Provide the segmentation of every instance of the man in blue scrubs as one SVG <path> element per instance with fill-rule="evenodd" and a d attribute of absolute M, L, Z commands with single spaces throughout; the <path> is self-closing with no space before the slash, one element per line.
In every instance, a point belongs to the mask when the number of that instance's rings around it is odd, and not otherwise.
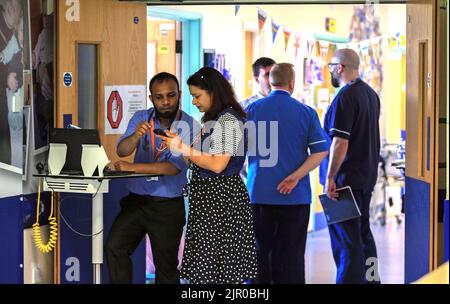
<path fill-rule="evenodd" d="M 269 81 L 269 77 L 270 71 L 272 67 L 276 62 L 272 58 L 266 57 L 259 57 L 252 65 L 252 69 L 253 77 L 255 82 L 259 88 L 258 93 L 242 101 L 240 104 L 244 110 L 251 104 L 256 101 L 270 94 L 271 90 L 270 82 Z"/>
<path fill-rule="evenodd" d="M 194 127 L 198 128 L 192 117 L 179 109 L 180 97 L 179 83 L 174 75 L 162 72 L 153 77 L 149 85 L 151 95 L 149 96 L 154 106 L 153 108 L 136 112 L 131 119 L 125 132 L 120 139 L 117 146 L 117 154 L 121 157 L 126 157 L 135 152 L 134 162 L 130 163 L 122 160 L 115 164 L 116 169 L 133 171 L 137 173 L 159 174 L 161 177 L 128 179 L 127 187 L 131 194 L 121 199 L 121 211 L 112 226 L 106 245 L 106 255 L 111 279 L 111 283 L 132 283 L 132 263 L 130 257 L 144 236 L 148 234 L 152 243 L 152 250 L 156 273 L 155 283 L 168 283 L 175 284 L 180 283 L 178 265 L 178 251 L 185 221 L 185 213 L 182 187 L 187 181 L 186 175 L 187 165 L 184 161 L 182 156 L 172 154 L 154 134 L 153 129 L 170 129 L 175 133 L 183 123 L 185 133 L 180 134 L 184 141 L 189 143 L 195 134 Z"/>
<path fill-rule="evenodd" d="M 316 168 L 327 154 L 328 145 L 315 110 L 303 104 L 290 96 L 294 92 L 295 74 L 292 64 L 286 63 L 274 64 L 270 72 L 270 82 L 273 90 L 268 96 L 252 103 L 247 109 L 248 121 L 257 124 L 256 130 L 261 129 L 266 132 L 258 132 L 255 139 L 249 133 L 249 140 L 254 141 L 255 147 L 264 146 L 269 146 L 269 156 L 259 148 L 254 155 L 249 148 L 247 185 L 253 210 L 255 232 L 257 243 L 258 273 L 256 283 L 268 284 L 273 283 L 297 284 L 305 282 L 305 263 L 304 258 L 310 210 L 311 194 L 309 172 Z M 278 125 L 277 129 L 274 124 Z"/>
<path fill-rule="evenodd" d="M 270 71 L 273 66 L 276 62 L 272 59 L 268 57 L 260 57 L 252 64 L 252 68 L 253 76 L 255 82 L 259 88 L 258 93 L 240 102 L 240 104 L 245 111 L 248 107 L 250 105 L 256 101 L 269 95 L 272 89 L 270 85 L 269 78 Z M 248 164 L 247 159 L 244 164 L 240 173 L 242 179 L 246 184 L 247 176 Z"/>
<path fill-rule="evenodd" d="M 333 199 L 339 197 L 335 189 L 346 186 L 350 186 L 362 214 L 360 218 L 330 225 L 329 230 L 334 259 L 337 267 L 336 283 L 380 283 L 376 246 L 370 229 L 369 218 L 369 206 L 373 189 L 376 182 L 380 148 L 379 118 L 380 112 L 380 103 L 379 98 L 374 90 L 359 78 L 359 55 L 351 49 L 341 49 L 336 51 L 328 67 L 330 69 L 332 85 L 336 87 L 342 87 L 334 99 L 324 118 L 324 129 L 331 144 L 329 158 L 321 164 L 320 178 L 327 196 Z"/>

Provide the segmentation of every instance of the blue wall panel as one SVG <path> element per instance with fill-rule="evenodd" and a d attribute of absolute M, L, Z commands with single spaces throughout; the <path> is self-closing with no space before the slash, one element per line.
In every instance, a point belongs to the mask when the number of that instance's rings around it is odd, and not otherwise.
<path fill-rule="evenodd" d="M 61 217 L 61 253 L 60 257 L 61 277 L 61 283 L 66 284 L 89 283 L 93 283 L 93 273 L 91 261 L 92 249 L 92 238 L 79 235 L 70 229 Z M 61 194 L 61 213 L 71 227 L 78 232 L 89 235 L 92 235 L 92 204 L 91 195 L 71 194 Z M 125 180 L 119 179 L 109 183 L 109 193 L 104 194 L 104 224 L 103 239 L 105 243 L 113 222 L 120 210 L 120 199 L 129 193 L 125 188 Z M 143 239 L 132 257 L 133 265 L 133 283 L 145 283 L 146 260 L 145 245 L 145 239 Z M 73 258 L 79 259 L 80 267 L 80 281 L 70 281 L 72 272 L 71 270 Z M 102 269 L 102 283 L 109 283 L 109 278 L 107 267 L 106 257 L 104 254 L 104 263 Z M 66 279 L 66 273 L 69 274 Z"/>
<path fill-rule="evenodd" d="M 22 210 L 20 196 L 0 198 L 0 244 L 2 244 L 2 248 L 0 250 L 0 284 L 18 284 L 23 283 L 23 256 L 23 223 Z"/>
<path fill-rule="evenodd" d="M 430 253 L 429 249 L 430 233 L 430 186 L 428 183 L 408 177 L 405 177 L 405 196 L 406 200 L 405 205 L 405 283 L 409 283 L 418 279 L 429 272 L 429 259 Z"/>

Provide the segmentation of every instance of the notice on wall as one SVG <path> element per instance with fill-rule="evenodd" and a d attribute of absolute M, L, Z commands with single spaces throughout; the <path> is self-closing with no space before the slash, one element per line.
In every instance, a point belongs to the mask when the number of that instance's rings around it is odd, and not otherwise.
<path fill-rule="evenodd" d="M 159 46 L 158 47 L 158 53 L 161 54 L 169 54 L 169 46 L 167 45 L 161 45 Z"/>
<path fill-rule="evenodd" d="M 132 85 L 124 85 L 120 86 L 105 86 L 105 135 L 118 134 L 123 134 L 126 130 L 128 123 L 135 112 L 146 109 L 146 89 L 145 85 L 140 86 Z"/>

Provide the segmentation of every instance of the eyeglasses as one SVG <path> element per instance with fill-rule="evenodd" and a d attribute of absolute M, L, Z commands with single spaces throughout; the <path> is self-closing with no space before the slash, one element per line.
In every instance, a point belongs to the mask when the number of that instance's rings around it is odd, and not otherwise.
<path fill-rule="evenodd" d="M 340 63 L 328 63 L 327 65 L 328 69 L 330 69 L 334 66 L 338 65 L 342 65 L 344 67 L 346 66 Z"/>

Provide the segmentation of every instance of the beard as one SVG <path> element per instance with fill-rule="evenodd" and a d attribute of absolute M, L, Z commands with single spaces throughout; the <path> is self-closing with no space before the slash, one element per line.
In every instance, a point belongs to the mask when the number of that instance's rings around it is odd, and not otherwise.
<path fill-rule="evenodd" d="M 175 119 L 177 113 L 179 108 L 179 100 L 177 104 L 177 106 L 173 109 L 175 110 L 170 110 L 160 111 L 156 106 L 155 109 L 155 114 L 157 118 L 170 119 L 172 120 Z"/>
<path fill-rule="evenodd" d="M 331 76 L 331 83 L 333 87 L 338 88 L 340 87 L 340 83 L 338 78 L 336 78 L 332 73 Z"/>

